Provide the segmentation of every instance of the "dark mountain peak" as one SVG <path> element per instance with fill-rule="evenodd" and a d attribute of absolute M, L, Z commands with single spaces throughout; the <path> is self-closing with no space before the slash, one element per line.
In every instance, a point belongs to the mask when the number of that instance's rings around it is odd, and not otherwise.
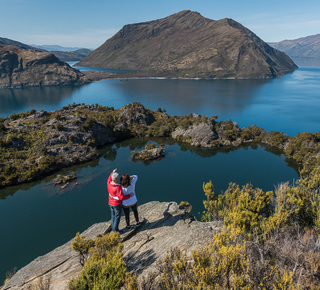
<path fill-rule="evenodd" d="M 188 10 L 184 10 L 177 13 L 156 21 L 161 22 L 167 22 L 168 24 L 175 25 L 182 28 L 193 28 L 206 25 L 207 24 L 214 21 L 202 16 L 200 13 Z"/>
<path fill-rule="evenodd" d="M 213 21 L 202 16 L 197 12 L 193 12 L 189 10 L 185 10 L 161 19 L 133 24 L 128 24 L 123 27 L 112 39 L 122 38 L 133 37 L 137 40 L 144 38 L 149 38 L 158 35 L 166 30 L 175 29 L 188 29 L 195 28 L 206 25 L 208 23 Z"/>
<path fill-rule="evenodd" d="M 121 69 L 139 70 L 140 76 L 150 76 L 200 78 L 269 78 L 281 75 L 286 71 L 297 68 L 290 58 L 284 54 L 270 47 L 251 31 L 239 23 L 229 18 L 222 19 L 217 21 L 208 19 L 196 12 L 185 10 L 164 18 L 141 23 L 126 25 L 116 34 L 78 63 L 83 66 L 102 67 Z"/>

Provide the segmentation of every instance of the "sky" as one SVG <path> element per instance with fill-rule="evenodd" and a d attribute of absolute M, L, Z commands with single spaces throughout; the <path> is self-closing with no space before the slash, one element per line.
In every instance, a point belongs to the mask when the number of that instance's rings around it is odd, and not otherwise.
<path fill-rule="evenodd" d="M 127 24 L 138 23 L 163 18 L 183 10 L 198 11 L 202 16 L 215 20 L 226 18 L 231 18 L 248 28 L 266 42 L 276 42 L 287 39 L 295 39 L 320 33 L 320 0 L 270 0 L 266 1 L 256 0 L 163 0 L 159 1 L 149 0 L 38 0 L 0 0 L 0 37 L 12 39 L 26 44 L 47 45 L 59 45 L 67 47 L 81 47 L 95 49 L 101 45 Z"/>

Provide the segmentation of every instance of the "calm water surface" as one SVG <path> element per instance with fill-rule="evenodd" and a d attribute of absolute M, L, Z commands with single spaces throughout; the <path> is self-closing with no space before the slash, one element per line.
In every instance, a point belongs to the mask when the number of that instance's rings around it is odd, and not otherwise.
<path fill-rule="evenodd" d="M 15 89 L 0 89 L 0 117 L 8 116 L 14 112 L 19 112 L 33 109 L 55 110 L 71 103 L 99 104 L 119 108 L 131 102 L 137 101 L 142 103 L 145 107 L 155 110 L 160 107 L 166 109 L 168 114 L 177 115 L 183 115 L 191 113 L 198 113 L 209 116 L 217 115 L 219 121 L 230 119 L 237 122 L 242 127 L 255 124 L 269 131 L 273 130 L 282 132 L 293 136 L 302 131 L 315 132 L 320 131 L 320 67 L 302 67 L 297 70 L 280 78 L 268 80 L 170 80 L 160 79 L 118 80 L 104 80 L 79 87 L 55 87 Z"/>
<path fill-rule="evenodd" d="M 166 143 L 166 158 L 147 164 L 130 161 L 130 150 L 143 148 L 146 143 L 140 140 L 131 140 L 108 147 L 102 150 L 103 157 L 96 161 L 72 168 L 77 172 L 79 186 L 72 185 L 63 190 L 52 185 L 53 176 L 41 181 L 0 191 L 0 281 L 5 279 L 5 273 L 15 267 L 20 268 L 39 256 L 44 254 L 67 241 L 94 223 L 111 219 L 107 203 L 106 178 L 110 171 L 117 167 L 120 173 L 138 174 L 137 195 L 139 204 L 154 200 L 167 201 L 189 201 L 193 207 L 193 213 L 199 217 L 204 208 L 202 202 L 205 197 L 202 190 L 202 183 L 212 180 L 217 193 L 225 190 L 231 181 L 242 185 L 248 182 L 265 190 L 273 190 L 275 185 L 283 181 L 293 182 L 298 176 L 296 169 L 286 162 L 285 158 L 281 153 L 257 146 L 231 150 L 198 149 L 166 140 L 158 141 Z M 196 112 L 207 116 L 218 115 L 219 120 L 231 119 L 238 122 L 241 127 L 255 124 L 267 130 L 283 131 L 291 136 L 303 131 L 319 132 L 320 116 L 319 111 L 320 67 L 302 67 L 292 73 L 273 80 L 130 80 L 106 80 L 79 87 L 64 87 L 12 89 L 0 89 L 0 116 L 4 117 L 13 113 L 34 109 L 55 110 L 71 103 L 99 104 L 119 108 L 131 102 L 138 101 L 150 109 L 165 108 L 170 115 L 183 115 Z M 67 173 L 70 169 L 61 172 Z"/>
<path fill-rule="evenodd" d="M 0 244 L 0 279 L 4 280 L 5 273 L 15 266 L 19 268 L 25 265 L 37 257 L 44 254 L 74 237 L 76 233 L 84 230 L 92 224 L 110 219 L 110 211 L 107 204 L 106 178 L 116 166 L 121 174 L 126 172 L 139 175 L 136 190 L 139 205 L 153 200 L 166 201 L 189 201 L 193 207 L 192 212 L 200 219 L 200 214 L 204 209 L 202 203 L 205 197 L 202 188 L 202 183 L 212 180 L 215 190 L 219 193 L 227 188 L 229 182 L 235 182 L 241 184 L 252 183 L 254 187 L 259 187 L 265 190 L 273 190 L 278 183 L 298 179 L 298 175 L 295 169 L 285 161 L 285 157 L 278 152 L 271 152 L 259 146 L 247 147 L 234 150 L 219 150 L 194 148 L 167 140 L 155 140 L 159 143 L 165 143 L 166 158 L 149 163 L 135 162 L 130 161 L 131 150 L 145 147 L 147 141 L 139 140 L 130 140 L 109 146 L 100 151 L 103 157 L 96 161 L 69 169 L 62 172 L 64 174 L 71 170 L 76 170 L 78 186 L 72 184 L 63 190 L 52 184 L 53 176 L 41 181 L 0 191 L 0 231 L 1 235 Z"/>

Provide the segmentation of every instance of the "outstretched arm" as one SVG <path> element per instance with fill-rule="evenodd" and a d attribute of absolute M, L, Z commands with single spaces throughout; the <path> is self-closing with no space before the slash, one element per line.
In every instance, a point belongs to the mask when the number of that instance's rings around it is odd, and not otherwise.
<path fill-rule="evenodd" d="M 117 190 L 116 196 L 117 196 L 119 200 L 126 200 L 133 196 L 134 194 L 133 192 L 128 195 L 124 195 L 122 191 L 120 185 Z"/>

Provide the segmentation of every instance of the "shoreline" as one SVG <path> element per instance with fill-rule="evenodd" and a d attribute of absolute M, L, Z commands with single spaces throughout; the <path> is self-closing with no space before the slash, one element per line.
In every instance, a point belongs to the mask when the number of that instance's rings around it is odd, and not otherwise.
<path fill-rule="evenodd" d="M 280 149 L 285 156 L 301 166 L 305 157 L 295 157 L 292 152 L 286 149 L 299 140 L 301 134 L 291 137 L 279 132 L 268 132 L 256 126 L 240 128 L 236 122 L 228 121 L 216 122 L 214 117 L 201 116 L 197 114 L 177 117 L 169 115 L 162 111 L 152 111 L 145 108 L 139 103 L 132 103 L 124 107 L 116 110 L 98 105 L 68 105 L 59 110 L 51 112 L 42 111 L 38 112 L 18 113 L 2 119 L 2 134 L 0 131 L 0 139 L 3 143 L 4 149 L 9 148 L 13 155 L 9 158 L 10 162 L 2 165 L 8 172 L 12 172 L 11 167 L 16 168 L 10 175 L 0 171 L 0 180 L 3 188 L 41 179 L 53 173 L 76 164 L 82 164 L 99 158 L 98 148 L 120 141 L 132 138 L 142 138 L 163 137 L 189 144 L 194 147 L 211 148 L 235 148 L 256 143 Z M 28 136 L 32 127 L 36 136 Z M 304 133 L 308 136 L 316 136 L 316 133 Z M 11 134 L 11 139 L 6 138 L 6 134 Z M 27 145 L 27 142 L 34 145 Z"/>

